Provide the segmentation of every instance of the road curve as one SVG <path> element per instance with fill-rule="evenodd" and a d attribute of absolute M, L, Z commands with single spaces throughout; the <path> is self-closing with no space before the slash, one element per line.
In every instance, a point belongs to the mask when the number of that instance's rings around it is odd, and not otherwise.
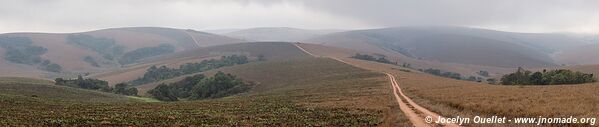
<path fill-rule="evenodd" d="M 381 72 L 387 75 L 391 83 L 392 88 L 394 96 L 399 106 L 402 111 L 411 122 L 414 126 L 419 127 L 443 126 L 450 127 L 459 127 L 459 125 L 453 124 L 433 124 L 425 122 L 425 117 L 431 116 L 433 121 L 437 121 L 439 117 L 446 118 L 425 108 L 417 104 L 404 94 L 399 86 L 395 78 L 392 74 L 385 72 Z M 297 44 L 294 44 L 297 48 L 310 55 L 314 57 L 325 57 L 323 56 L 318 56 L 314 54 L 309 52 Z M 344 63 L 350 65 L 360 68 L 359 66 L 352 64 L 338 58 L 332 57 L 327 57 Z M 405 99 L 405 101 L 401 99 Z"/>

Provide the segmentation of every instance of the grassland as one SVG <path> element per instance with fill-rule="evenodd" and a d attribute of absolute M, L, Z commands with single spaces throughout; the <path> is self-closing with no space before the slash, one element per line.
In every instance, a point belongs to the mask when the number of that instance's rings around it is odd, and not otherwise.
<path fill-rule="evenodd" d="M 394 102 L 388 82 L 385 76 L 381 74 L 353 67 L 330 59 L 320 58 L 300 58 L 289 60 L 276 60 L 253 63 L 221 69 L 221 71 L 235 74 L 247 81 L 252 81 L 257 83 L 250 92 L 227 98 L 195 101 L 165 102 L 156 102 L 152 103 L 135 101 L 99 103 L 84 101 L 54 101 L 43 98 L 14 94 L 0 94 L 0 108 L 7 109 L 0 111 L 0 125 L 19 126 L 118 126 L 180 126 L 190 125 L 197 126 L 411 126 Z"/>
<path fill-rule="evenodd" d="M 472 116 L 477 115 L 486 116 L 495 115 L 511 117 L 536 117 L 540 116 L 547 117 L 567 117 L 571 116 L 578 117 L 599 117 L 599 84 L 564 85 L 548 86 L 508 86 L 492 85 L 447 79 L 425 75 L 405 73 L 400 72 L 395 74 L 402 78 L 399 82 L 410 97 L 415 101 L 431 110 L 447 116 Z M 583 125 L 574 125 L 577 126 L 585 126 Z"/>
<path fill-rule="evenodd" d="M 336 57 L 361 68 L 381 72 L 387 72 L 395 75 L 400 87 L 402 88 L 405 94 L 418 104 L 429 110 L 440 114 L 447 117 L 462 116 L 460 117 L 487 116 L 496 115 L 509 117 L 567 117 L 571 116 L 580 118 L 584 117 L 599 118 L 599 83 L 589 84 L 567 85 L 541 86 L 509 86 L 495 85 L 457 80 L 439 77 L 421 73 L 414 71 L 409 72 L 401 71 L 403 68 L 397 66 L 367 61 L 347 58 L 353 54 L 337 52 L 332 52 L 324 47 L 316 47 L 316 45 L 308 45 L 306 49 L 318 55 L 325 56 Z M 480 124 L 469 125 L 472 126 L 522 126 L 524 125 L 504 124 L 498 125 Z M 587 124 L 558 125 L 557 126 L 590 126 Z M 584 72 L 592 72 L 593 71 L 588 70 Z"/>

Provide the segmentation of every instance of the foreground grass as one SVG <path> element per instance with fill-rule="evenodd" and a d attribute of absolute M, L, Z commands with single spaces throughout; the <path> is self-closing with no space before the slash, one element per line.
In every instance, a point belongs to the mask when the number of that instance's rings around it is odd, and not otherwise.
<path fill-rule="evenodd" d="M 185 102 L 167 103 L 128 103 L 124 104 L 114 103 L 92 103 L 64 102 L 60 103 L 47 101 L 41 99 L 26 97 L 0 95 L 0 107 L 2 107 L 0 125 L 49 126 L 95 126 L 99 125 L 118 126 L 171 126 L 186 125 L 209 126 L 217 125 L 222 126 L 336 126 L 375 126 L 378 124 L 377 120 L 379 116 L 372 115 L 372 111 L 366 110 L 343 108 L 317 108 L 298 106 L 284 98 L 272 98 L 268 97 L 264 98 L 260 97 L 256 98 L 242 98 L 219 100 Z"/>

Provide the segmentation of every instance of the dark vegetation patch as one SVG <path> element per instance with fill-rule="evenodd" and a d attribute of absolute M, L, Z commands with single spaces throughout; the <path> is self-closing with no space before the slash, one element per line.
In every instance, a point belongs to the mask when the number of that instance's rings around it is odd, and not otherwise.
<path fill-rule="evenodd" d="M 428 69 L 419 69 L 419 71 L 433 75 L 442 77 L 455 79 L 459 80 L 463 80 L 477 82 L 483 82 L 484 79 L 482 77 L 474 76 L 469 76 L 467 77 L 463 76 L 459 73 L 448 71 L 437 69 L 430 68 Z M 487 82 L 490 83 L 494 83 L 494 79 L 487 79 Z M 490 81 L 493 80 L 492 82 Z"/>
<path fill-rule="evenodd" d="M 175 51 L 175 47 L 173 45 L 169 44 L 161 44 L 155 47 L 145 47 L 134 50 L 126 53 L 120 58 L 118 62 L 121 64 L 128 64 L 133 63 L 141 59 L 147 58 L 149 57 L 161 55 L 165 54 L 172 53 Z"/>
<path fill-rule="evenodd" d="M 593 74 L 588 74 L 580 72 L 563 69 L 555 70 L 549 70 L 551 71 L 544 70 L 541 72 L 533 72 L 520 68 L 515 72 L 510 74 L 504 75 L 501 79 L 501 84 L 506 85 L 548 85 L 571 84 L 578 84 L 595 82 L 597 81 L 593 76 Z"/>
<path fill-rule="evenodd" d="M 6 51 L 4 55 L 4 59 L 8 60 L 8 61 L 20 64 L 34 65 L 38 65 L 39 69 L 51 72 L 59 72 L 63 69 L 60 65 L 53 63 L 48 60 L 43 60 L 40 56 L 46 53 L 47 49 L 43 47 L 32 45 L 33 41 L 29 38 L 25 37 L 0 37 L 0 47 L 4 48 Z"/>
<path fill-rule="evenodd" d="M 127 84 L 123 83 L 116 84 L 114 88 L 109 87 L 107 81 L 99 80 L 100 79 L 84 78 L 79 75 L 78 78 L 74 79 L 70 79 L 56 78 L 55 81 L 55 85 L 66 86 L 75 88 L 79 88 L 92 90 L 96 90 L 104 92 L 109 92 L 113 93 L 118 94 L 133 96 L 137 96 L 137 94 L 138 90 L 134 87 L 129 87 Z"/>
<path fill-rule="evenodd" d="M 83 47 L 91 50 L 101 55 L 105 58 L 111 60 L 113 60 L 124 53 L 125 47 L 121 45 L 116 44 L 115 40 L 110 38 L 94 37 L 90 35 L 82 34 L 72 34 L 67 36 L 66 41 L 67 39 L 67 43 Z"/>
<path fill-rule="evenodd" d="M 217 98 L 224 97 L 235 94 L 244 92 L 249 89 L 249 85 L 243 82 L 242 79 L 230 74 L 226 74 L 222 72 L 218 72 L 212 77 L 206 77 L 202 74 L 198 74 L 193 76 L 187 77 L 182 80 L 168 85 L 162 84 L 153 89 L 147 92 L 154 98 L 164 101 L 176 101 L 181 98 L 189 100 L 194 100 L 212 98 Z"/>
<path fill-rule="evenodd" d="M 83 59 L 83 60 L 92 66 L 96 67 L 100 67 L 100 66 L 94 58 L 90 56 L 85 56 Z"/>
<path fill-rule="evenodd" d="M 135 100 L 123 96 L 92 90 L 88 90 L 57 85 L 54 85 L 53 81 L 47 80 L 33 79 L 29 78 L 5 77 L 0 77 L 0 95 L 7 95 L 27 97 L 33 97 L 47 101 L 57 102 L 62 101 L 95 102 L 93 103 L 104 102 L 130 102 Z M 0 124 L 1 126 L 6 124 Z M 2 103 L 0 101 L 0 106 Z"/>
<path fill-rule="evenodd" d="M 133 50 L 134 51 L 125 52 L 126 47 L 117 44 L 115 40 L 111 38 L 95 37 L 90 35 L 82 34 L 72 34 L 67 37 L 67 43 L 75 45 L 89 49 L 101 55 L 106 59 L 115 61 L 123 65 L 133 63 L 145 58 L 166 54 L 171 53 L 175 51 L 175 47 L 173 45 L 164 43 L 157 46 L 151 47 L 144 47 Z M 84 61 L 89 63 L 93 66 L 98 67 L 96 61 L 85 56 Z"/>
<path fill-rule="evenodd" d="M 204 60 L 198 63 L 188 63 L 181 65 L 178 69 L 174 68 L 169 68 L 165 66 L 158 67 L 154 66 L 150 67 L 143 76 L 130 82 L 131 84 L 138 85 L 159 81 L 176 77 L 188 74 L 198 73 L 199 72 L 203 72 L 207 70 L 215 69 L 223 67 L 236 65 L 240 64 L 244 64 L 249 62 L 247 56 L 242 56 L 232 55 L 230 56 L 222 56 L 220 60 L 214 59 L 208 60 Z"/>
<path fill-rule="evenodd" d="M 426 73 L 438 76 L 449 78 L 460 80 L 463 79 L 461 74 L 454 72 L 446 71 L 438 69 L 428 68 L 430 69 L 426 69 L 422 70 L 421 68 L 421 71 Z"/>
<path fill-rule="evenodd" d="M 363 60 L 374 61 L 376 62 L 390 64 L 397 65 L 397 62 L 393 62 L 387 59 L 386 59 L 384 55 L 378 55 L 374 56 L 372 55 L 364 54 L 356 53 L 358 54 L 354 54 L 356 55 L 349 57 L 352 58 Z"/>

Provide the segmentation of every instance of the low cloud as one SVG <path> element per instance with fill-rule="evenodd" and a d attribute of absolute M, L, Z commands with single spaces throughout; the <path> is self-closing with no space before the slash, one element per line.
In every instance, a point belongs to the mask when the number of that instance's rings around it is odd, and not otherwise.
<path fill-rule="evenodd" d="M 451 25 L 487 28 L 519 32 L 564 32 L 599 33 L 599 7 L 599 1 L 589 0 L 509 0 L 493 1 L 471 0 L 379 0 L 375 1 L 353 0 L 189 0 L 85 0 L 54 0 L 50 1 L 30 0 L 9 0 L 0 2 L 0 33 L 26 31 L 49 32 L 72 32 L 114 27 L 141 26 L 152 26 L 199 29 L 243 28 L 267 26 L 279 26 L 315 29 L 355 29 L 400 26 L 427 25 Z"/>

